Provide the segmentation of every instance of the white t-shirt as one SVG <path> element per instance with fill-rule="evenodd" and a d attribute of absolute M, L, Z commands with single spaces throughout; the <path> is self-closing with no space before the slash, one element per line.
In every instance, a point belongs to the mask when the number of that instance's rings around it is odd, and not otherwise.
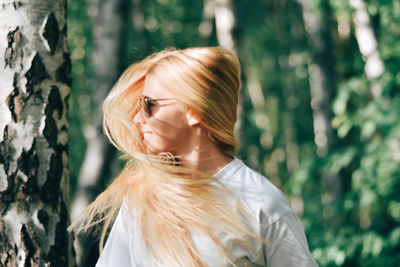
<path fill-rule="evenodd" d="M 251 249 L 235 246 L 230 238 L 226 236 L 220 236 L 221 242 L 237 260 L 237 266 L 298 267 L 318 266 L 311 255 L 308 246 L 302 225 L 298 217 L 292 210 L 282 192 L 263 176 L 248 167 L 239 158 L 235 158 L 214 175 L 240 199 L 249 213 L 256 221 L 255 232 L 260 234 L 267 241 L 267 245 L 253 237 L 248 239 Z M 123 204 L 114 223 L 103 251 L 95 267 L 114 267 L 155 266 L 151 261 L 141 237 L 140 230 L 132 217 L 127 210 L 127 206 Z M 211 267 L 226 267 L 231 265 L 218 253 L 218 249 L 208 237 L 201 233 L 192 232 L 192 238 L 197 249 L 201 256 L 203 261 Z"/>

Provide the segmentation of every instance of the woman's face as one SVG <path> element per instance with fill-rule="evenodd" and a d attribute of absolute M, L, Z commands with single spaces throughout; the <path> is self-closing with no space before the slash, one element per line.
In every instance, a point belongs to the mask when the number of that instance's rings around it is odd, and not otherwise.
<path fill-rule="evenodd" d="M 193 132 L 193 128 L 188 121 L 187 111 L 183 105 L 177 101 L 173 94 L 167 91 L 155 80 L 147 77 L 145 81 L 142 96 L 147 98 L 147 112 L 142 103 L 140 111 L 134 116 L 134 121 L 141 131 L 142 139 L 148 153 L 155 155 L 164 152 L 170 152 L 174 155 L 184 155 L 188 152 L 190 140 Z"/>

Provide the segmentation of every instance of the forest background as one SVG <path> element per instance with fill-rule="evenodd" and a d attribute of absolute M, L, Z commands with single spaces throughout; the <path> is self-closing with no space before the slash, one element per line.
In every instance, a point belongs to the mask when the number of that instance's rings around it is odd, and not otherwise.
<path fill-rule="evenodd" d="M 238 154 L 245 162 L 265 175 L 287 195 L 294 209 L 302 219 L 312 253 L 320 266 L 400 266 L 400 72 L 400 1 L 396 0 L 214 0 L 194 1 L 186 0 L 68 0 L 68 39 L 72 64 L 72 85 L 69 105 L 72 218 L 97 195 L 120 169 L 119 154 L 108 143 L 102 134 L 101 123 L 101 103 L 123 70 L 132 63 L 166 47 L 214 46 L 219 45 L 235 50 L 239 56 L 242 64 L 243 79 L 237 133 L 241 144 Z M 92 238 L 79 237 L 84 253 L 78 254 L 82 266 L 94 266 L 97 248 Z"/>

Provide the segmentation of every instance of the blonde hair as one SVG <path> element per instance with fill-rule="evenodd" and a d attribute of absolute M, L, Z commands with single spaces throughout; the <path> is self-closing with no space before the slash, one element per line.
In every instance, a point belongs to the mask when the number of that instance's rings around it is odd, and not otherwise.
<path fill-rule="evenodd" d="M 193 169 L 189 169 L 179 165 L 179 156 L 166 153 L 154 156 L 146 154 L 139 131 L 133 120 L 140 108 L 138 103 L 146 77 L 154 79 L 166 90 L 170 91 L 176 98 L 200 117 L 202 126 L 207 129 L 223 154 L 231 155 L 238 145 L 234 135 L 234 126 L 237 114 L 238 92 L 240 88 L 240 65 L 236 55 L 231 51 L 218 47 L 207 48 L 190 48 L 182 50 L 165 50 L 150 56 L 138 63 L 132 65 L 124 72 L 107 97 L 104 102 L 104 130 L 113 145 L 124 152 L 124 157 L 128 160 L 126 166 L 111 184 L 82 213 L 83 220 L 80 229 L 85 230 L 98 223 L 104 221 L 100 245 L 101 250 L 107 230 L 121 205 L 125 200 L 134 219 L 139 223 L 146 248 L 154 261 L 162 266 L 204 266 L 201 256 L 196 250 L 190 234 L 193 230 L 203 233 L 211 239 L 227 261 L 234 265 L 232 257 L 217 237 L 218 232 L 234 236 L 238 245 L 247 247 L 244 235 L 257 236 L 250 229 L 243 209 L 236 210 L 233 206 L 238 200 L 215 177 Z"/>

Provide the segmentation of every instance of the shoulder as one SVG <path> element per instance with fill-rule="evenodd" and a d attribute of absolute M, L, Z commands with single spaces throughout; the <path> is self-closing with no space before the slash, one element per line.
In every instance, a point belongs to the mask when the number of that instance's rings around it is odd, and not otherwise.
<path fill-rule="evenodd" d="M 260 219 L 263 217 L 264 223 L 271 224 L 281 218 L 285 214 L 292 211 L 288 202 L 284 194 L 263 175 L 247 166 L 244 162 L 237 158 L 234 158 L 232 162 L 231 162 L 218 172 L 215 176 L 237 196 L 245 205 L 250 210 Z"/>
<path fill-rule="evenodd" d="M 234 193 L 243 203 L 247 209 L 256 218 L 259 228 L 260 234 L 267 241 L 269 245 L 265 247 L 265 255 L 268 262 L 268 266 L 317 266 L 309 251 L 307 242 L 301 222 L 297 215 L 293 211 L 283 193 L 264 176 L 249 167 L 240 160 L 236 158 L 215 175 L 216 177 Z"/>
<path fill-rule="evenodd" d="M 130 256 L 131 252 L 130 247 L 130 241 L 129 234 L 127 230 L 126 219 L 125 220 L 126 213 L 124 205 L 122 205 L 115 220 L 108 237 L 102 252 L 98 261 L 95 267 L 106 266 L 132 266 L 131 258 Z"/>

